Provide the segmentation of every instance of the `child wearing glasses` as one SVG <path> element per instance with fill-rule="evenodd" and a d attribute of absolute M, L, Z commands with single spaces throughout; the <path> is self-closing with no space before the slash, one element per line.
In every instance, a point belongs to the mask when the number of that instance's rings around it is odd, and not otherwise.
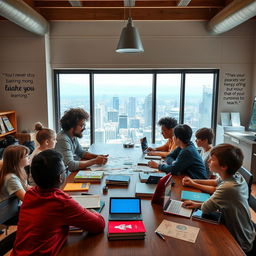
<path fill-rule="evenodd" d="M 202 212 L 206 214 L 219 210 L 222 212 L 225 225 L 230 232 L 247 255 L 256 255 L 255 236 L 256 234 L 254 224 L 251 219 L 248 202 L 248 186 L 245 180 L 237 171 L 242 166 L 243 160 L 243 154 L 240 148 L 234 146 L 229 144 L 221 144 L 214 147 L 210 152 L 209 165 L 210 170 L 219 174 L 222 181 L 216 186 L 216 190 L 210 198 L 203 203 L 197 203 L 189 200 L 184 202 L 182 206 L 189 208 L 201 208 Z"/>
<path fill-rule="evenodd" d="M 26 147 L 22 145 L 12 145 L 7 147 L 4 151 L 3 158 L 3 164 L 0 171 L 0 202 L 6 199 L 12 195 L 16 195 L 22 201 L 26 192 L 30 187 L 27 183 L 27 176 L 26 172 L 24 168 L 29 165 L 29 154 L 30 150 Z"/>
<path fill-rule="evenodd" d="M 48 255 L 50 256 L 57 255 L 67 238 L 69 230 L 69 226 L 74 226 L 82 229 L 92 234 L 96 234 L 102 232 L 105 226 L 105 222 L 103 217 L 95 211 L 85 209 L 82 207 L 67 194 L 63 192 L 60 188 L 65 181 L 65 168 L 62 155 L 57 151 L 49 149 L 41 152 L 33 158 L 31 166 L 31 172 L 37 186 L 33 187 L 26 193 L 20 212 L 17 232 L 13 250 L 11 256 L 24 255 Z"/>

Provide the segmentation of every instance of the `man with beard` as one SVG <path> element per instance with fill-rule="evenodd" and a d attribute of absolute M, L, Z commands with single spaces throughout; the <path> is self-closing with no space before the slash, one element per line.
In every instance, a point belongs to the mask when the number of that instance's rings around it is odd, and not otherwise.
<path fill-rule="evenodd" d="M 89 118 L 89 114 L 81 108 L 72 108 L 67 111 L 66 110 L 64 114 L 60 121 L 62 131 L 58 133 L 57 138 L 57 143 L 55 149 L 63 155 L 65 165 L 69 166 L 68 167 L 69 171 L 75 171 L 79 170 L 84 169 L 95 164 L 100 164 L 98 165 L 106 164 L 108 155 L 99 155 L 93 154 L 83 149 L 78 140 L 78 138 L 82 138 L 83 134 L 82 134 L 85 129 L 85 123 Z"/>

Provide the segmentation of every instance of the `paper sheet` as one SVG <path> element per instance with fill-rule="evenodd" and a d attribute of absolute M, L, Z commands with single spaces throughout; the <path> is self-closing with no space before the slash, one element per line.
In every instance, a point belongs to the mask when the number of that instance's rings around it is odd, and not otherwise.
<path fill-rule="evenodd" d="M 199 228 L 186 225 L 179 223 L 174 222 L 165 220 L 162 221 L 162 222 L 156 230 L 158 232 L 164 235 L 179 239 L 190 242 L 195 243 L 197 237 L 200 229 Z"/>

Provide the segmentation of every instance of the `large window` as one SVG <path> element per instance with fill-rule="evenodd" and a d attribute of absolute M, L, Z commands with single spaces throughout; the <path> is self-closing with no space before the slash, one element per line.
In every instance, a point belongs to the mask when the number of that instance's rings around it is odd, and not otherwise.
<path fill-rule="evenodd" d="M 84 109 L 90 114 L 90 105 L 89 88 L 90 82 L 89 78 L 89 74 L 80 74 L 60 73 L 57 78 L 58 78 L 58 92 L 59 98 L 58 96 L 59 104 L 59 112 L 58 119 L 63 115 L 66 110 L 73 108 L 80 107 Z M 90 122 L 86 123 L 86 128 L 83 134 L 83 138 L 79 139 L 81 144 L 86 146 L 90 144 Z"/>
<path fill-rule="evenodd" d="M 95 117 L 94 115 L 95 131 L 95 142 L 106 143 L 122 143 L 130 141 L 138 143 L 140 138 L 144 136 L 151 138 L 152 122 L 152 74 L 94 74 L 94 109 Z"/>
<path fill-rule="evenodd" d="M 160 118 L 166 116 L 171 116 L 177 119 L 178 123 L 185 123 L 191 126 L 194 131 L 201 127 L 210 127 L 215 128 L 215 109 L 217 105 L 216 98 L 218 75 L 218 70 L 179 70 L 113 71 L 102 71 L 96 70 L 92 71 L 76 70 L 77 71 L 68 70 L 62 71 L 55 71 L 57 109 L 56 120 L 59 120 L 64 111 L 72 107 L 81 107 L 90 113 L 90 122 L 87 123 L 87 128 L 81 141 L 82 144 L 87 146 L 91 143 L 95 142 L 100 143 L 118 143 L 131 142 L 138 143 L 140 138 L 146 136 L 150 142 L 162 144 L 164 141 L 157 123 Z"/>

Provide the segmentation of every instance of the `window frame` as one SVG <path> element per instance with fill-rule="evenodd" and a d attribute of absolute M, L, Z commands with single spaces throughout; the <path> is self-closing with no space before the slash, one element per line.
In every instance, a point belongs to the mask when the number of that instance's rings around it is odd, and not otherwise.
<path fill-rule="evenodd" d="M 186 74 L 213 74 L 213 86 L 212 109 L 212 113 L 211 128 L 216 132 L 217 120 L 218 92 L 219 88 L 219 69 L 147 69 L 143 70 L 135 69 L 123 69 L 125 70 L 115 69 L 108 70 L 102 69 L 75 69 L 77 70 L 69 69 L 55 69 L 53 73 L 54 73 L 54 90 L 55 110 L 56 108 L 55 117 L 55 125 L 56 131 L 60 131 L 60 127 L 59 122 L 60 118 L 60 99 L 59 94 L 60 90 L 59 77 L 62 74 L 89 74 L 89 89 L 90 111 L 90 144 L 93 144 L 95 140 L 94 132 L 95 126 L 94 119 L 95 113 L 94 109 L 95 105 L 94 95 L 95 97 L 94 86 L 94 74 L 152 74 L 152 134 L 151 138 L 153 145 L 155 142 L 156 127 L 157 119 L 156 121 L 157 93 L 157 74 L 181 74 L 180 95 L 180 108 L 179 117 L 180 123 L 184 123 L 184 115 L 185 93 L 185 82 Z"/>

